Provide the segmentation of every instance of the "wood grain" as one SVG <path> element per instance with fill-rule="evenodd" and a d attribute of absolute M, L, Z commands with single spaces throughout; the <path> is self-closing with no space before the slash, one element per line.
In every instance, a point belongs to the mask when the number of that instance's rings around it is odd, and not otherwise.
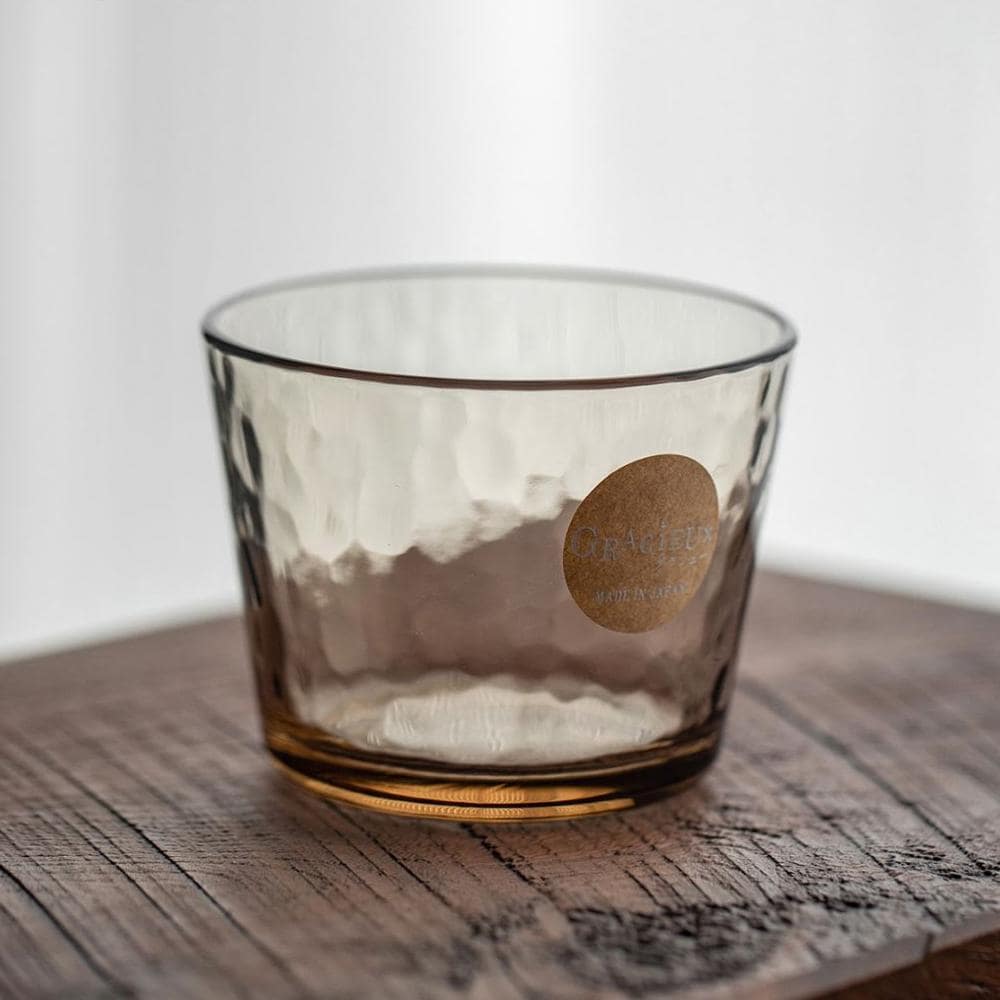
<path fill-rule="evenodd" d="M 965 945 L 944 950 L 928 956 L 926 960 L 909 968 L 827 995 L 827 1000 L 899 1000 L 903 998 L 949 998 L 953 1000 L 993 1000 L 1000 995 L 1000 934 L 992 934 Z"/>
<path fill-rule="evenodd" d="M 15 997 L 519 998 L 806 997 L 925 960 L 894 994 L 893 979 L 876 981 L 843 997 L 992 996 L 960 990 L 962 961 L 980 986 L 997 966 L 987 946 L 941 951 L 1000 928 L 1000 617 L 765 573 L 759 580 L 726 747 L 708 778 L 689 794 L 633 812 L 564 824 L 500 827 L 405 822 L 328 805 L 293 788 L 273 772 L 260 745 L 239 625 L 230 619 L 0 667 L 0 995 Z"/>

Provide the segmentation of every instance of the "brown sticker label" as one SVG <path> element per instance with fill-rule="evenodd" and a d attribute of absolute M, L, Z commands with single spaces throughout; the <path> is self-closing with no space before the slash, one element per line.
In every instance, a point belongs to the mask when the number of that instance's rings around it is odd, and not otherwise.
<path fill-rule="evenodd" d="M 704 579 L 714 554 L 718 530 L 718 498 L 712 477 L 700 463 L 683 455 L 668 454 L 645 457 L 619 468 L 594 487 L 575 512 L 564 539 L 563 567 L 566 583 L 577 605 L 591 620 L 612 631 L 634 633 L 649 631 L 673 619 L 691 600 Z"/>

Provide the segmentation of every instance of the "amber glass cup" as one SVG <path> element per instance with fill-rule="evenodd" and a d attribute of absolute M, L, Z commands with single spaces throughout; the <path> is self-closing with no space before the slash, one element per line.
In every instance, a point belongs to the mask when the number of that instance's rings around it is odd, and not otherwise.
<path fill-rule="evenodd" d="M 623 808 L 686 787 L 713 761 L 729 698 L 754 560 L 755 531 L 776 437 L 781 398 L 795 336 L 787 321 L 767 307 L 724 292 L 639 276 L 564 270 L 484 267 L 423 269 L 336 275 L 261 289 L 229 300 L 209 313 L 204 328 L 246 602 L 246 619 L 267 747 L 284 772 L 307 788 L 335 799 L 399 814 L 467 820 L 552 819 Z"/>

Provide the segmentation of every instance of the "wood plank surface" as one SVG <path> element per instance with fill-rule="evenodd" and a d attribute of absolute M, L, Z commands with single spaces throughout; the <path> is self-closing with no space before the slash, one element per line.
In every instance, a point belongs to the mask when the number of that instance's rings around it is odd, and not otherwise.
<path fill-rule="evenodd" d="M 992 1000 L 1000 996 L 1000 934 L 991 934 L 962 945 L 936 952 L 927 956 L 924 961 L 899 971 L 827 995 L 826 1000 L 916 1000 L 939 998 L 950 1000 Z"/>
<path fill-rule="evenodd" d="M 292 787 L 271 768 L 260 742 L 239 624 L 228 619 L 0 667 L 0 997 L 82 997 L 452 998 L 806 997 L 865 980 L 843 998 L 993 996 L 997 963 L 988 941 L 945 952 L 1000 927 L 1000 616 L 764 573 L 756 587 L 739 683 L 723 753 L 705 781 L 685 795 L 635 811 L 568 823 L 497 827 L 402 821 L 326 804 Z M 916 964 L 888 980 L 872 977 Z"/>

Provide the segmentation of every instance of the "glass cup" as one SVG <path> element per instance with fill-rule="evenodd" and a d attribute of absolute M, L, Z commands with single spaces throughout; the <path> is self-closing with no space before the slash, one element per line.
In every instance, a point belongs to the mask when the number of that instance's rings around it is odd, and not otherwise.
<path fill-rule="evenodd" d="M 399 814 L 466 820 L 552 819 L 619 809 L 684 788 L 706 769 L 716 754 L 728 702 L 753 568 L 756 527 L 773 451 L 794 332 L 780 314 L 736 295 L 647 277 L 571 270 L 482 267 L 365 272 L 312 279 L 256 290 L 225 302 L 208 314 L 204 329 L 244 588 L 247 626 L 267 746 L 279 766 L 301 785 L 334 799 Z"/>

